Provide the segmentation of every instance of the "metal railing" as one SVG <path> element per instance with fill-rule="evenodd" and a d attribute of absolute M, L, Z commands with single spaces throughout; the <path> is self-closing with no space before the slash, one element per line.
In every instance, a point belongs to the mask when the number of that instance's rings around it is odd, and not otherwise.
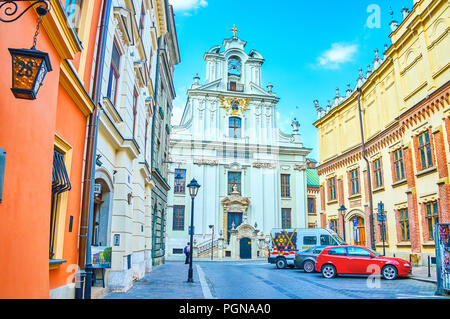
<path fill-rule="evenodd" d="M 197 247 L 197 251 L 198 255 L 204 254 L 204 253 L 212 251 L 210 250 L 218 247 L 219 240 L 214 240 L 213 242 L 209 241 L 198 246 Z"/>

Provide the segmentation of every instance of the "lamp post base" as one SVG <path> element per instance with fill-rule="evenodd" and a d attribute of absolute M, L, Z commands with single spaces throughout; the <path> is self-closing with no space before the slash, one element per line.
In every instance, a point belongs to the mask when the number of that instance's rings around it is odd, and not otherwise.
<path fill-rule="evenodd" d="M 193 283 L 194 282 L 193 277 L 193 270 L 191 267 L 188 272 L 188 278 L 187 282 L 189 283 Z"/>

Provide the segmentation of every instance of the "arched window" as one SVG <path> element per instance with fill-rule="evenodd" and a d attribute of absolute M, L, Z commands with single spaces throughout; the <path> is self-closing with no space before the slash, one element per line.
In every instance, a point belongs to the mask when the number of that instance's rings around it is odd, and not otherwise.
<path fill-rule="evenodd" d="M 233 56 L 228 59 L 228 74 L 229 76 L 233 76 L 240 77 L 241 75 L 241 62 L 240 58 L 236 56 Z"/>
<path fill-rule="evenodd" d="M 241 132 L 242 126 L 241 119 L 237 117 L 230 117 L 229 120 L 229 136 L 235 138 L 241 138 Z"/>

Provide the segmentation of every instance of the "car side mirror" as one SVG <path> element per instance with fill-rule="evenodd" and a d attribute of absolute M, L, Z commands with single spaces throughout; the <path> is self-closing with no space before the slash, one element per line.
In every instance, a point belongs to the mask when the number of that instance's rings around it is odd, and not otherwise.
<path fill-rule="evenodd" d="M 376 258 L 376 256 L 374 254 L 370 254 L 370 258 Z"/>

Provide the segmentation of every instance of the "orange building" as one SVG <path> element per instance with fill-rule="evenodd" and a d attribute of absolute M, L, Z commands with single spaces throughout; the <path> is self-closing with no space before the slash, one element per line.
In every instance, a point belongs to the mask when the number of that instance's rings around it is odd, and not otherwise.
<path fill-rule="evenodd" d="M 43 17 L 36 48 L 49 54 L 52 70 L 45 78 L 35 100 L 17 99 L 11 91 L 12 61 L 9 48 L 30 49 L 38 18 L 35 5 L 15 22 L 0 22 L 0 64 L 4 74 L 0 79 L 0 149 L 6 152 L 4 171 L 0 168 L 1 191 L 0 214 L 2 218 L 0 225 L 0 298 L 74 298 L 74 274 L 78 268 L 78 253 L 79 231 L 87 124 L 95 106 L 88 92 L 91 85 L 91 75 L 99 18 L 103 1 L 68 1 L 50 0 L 51 10 Z M 17 15 L 24 11 L 32 2 L 19 2 Z M 0 18 L 6 19 L 4 8 L 0 12 Z"/>

